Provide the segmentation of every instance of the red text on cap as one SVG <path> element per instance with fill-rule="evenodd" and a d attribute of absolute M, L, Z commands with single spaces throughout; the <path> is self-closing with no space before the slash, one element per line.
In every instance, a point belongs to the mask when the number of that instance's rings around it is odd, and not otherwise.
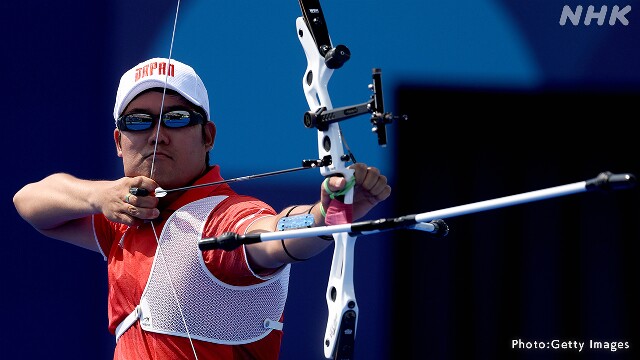
<path fill-rule="evenodd" d="M 141 79 L 147 76 L 153 76 L 156 69 L 159 75 L 166 75 L 167 71 L 167 63 L 161 62 L 160 63 L 156 62 L 152 62 L 147 64 L 142 67 L 135 69 L 135 80 L 136 82 Z M 169 72 L 168 76 L 175 76 L 174 71 L 174 64 L 169 64 Z"/>

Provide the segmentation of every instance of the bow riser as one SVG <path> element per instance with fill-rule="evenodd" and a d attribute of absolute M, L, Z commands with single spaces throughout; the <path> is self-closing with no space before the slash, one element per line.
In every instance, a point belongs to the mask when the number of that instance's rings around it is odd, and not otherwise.
<path fill-rule="evenodd" d="M 329 313 L 324 341 L 324 354 L 327 359 L 352 359 L 357 324 L 358 310 L 353 283 L 353 262 L 356 237 L 351 236 L 347 233 L 333 234 L 334 240 L 334 251 L 327 288 L 326 299 Z M 298 36 L 305 53 L 308 65 L 302 80 L 304 93 L 311 111 L 329 110 L 333 109 L 329 95 L 327 85 L 333 73 L 333 69 L 328 68 L 325 62 L 325 57 L 321 54 L 304 18 L 300 17 L 296 22 Z M 352 179 L 354 171 L 346 167 L 347 157 L 344 152 L 342 137 L 338 123 L 331 123 L 318 132 L 318 151 L 320 160 L 330 156 L 331 163 L 321 167 L 320 171 L 323 176 L 328 176 L 340 174 L 346 179 Z M 345 193 L 343 203 L 352 205 L 354 192 L 352 187 Z"/>

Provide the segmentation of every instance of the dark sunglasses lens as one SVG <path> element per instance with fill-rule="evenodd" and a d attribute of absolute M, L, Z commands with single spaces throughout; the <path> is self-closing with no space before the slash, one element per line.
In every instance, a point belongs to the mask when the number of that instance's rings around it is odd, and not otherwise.
<path fill-rule="evenodd" d="M 124 117 L 124 123 L 127 129 L 131 131 L 140 131 L 150 129 L 153 123 L 153 119 L 150 115 L 144 114 L 132 114 Z"/>
<path fill-rule="evenodd" d="M 179 128 L 187 126 L 191 124 L 191 120 L 192 116 L 188 111 L 181 110 L 172 111 L 167 113 L 163 115 L 163 124 L 170 128 Z"/>

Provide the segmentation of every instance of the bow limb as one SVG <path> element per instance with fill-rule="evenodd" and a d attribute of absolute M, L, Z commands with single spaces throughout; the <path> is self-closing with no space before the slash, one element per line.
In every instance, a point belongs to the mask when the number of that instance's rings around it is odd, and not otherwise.
<path fill-rule="evenodd" d="M 358 308 L 353 283 L 353 262 L 356 237 L 343 232 L 334 234 L 334 250 L 326 294 L 328 317 L 324 340 L 324 354 L 327 359 L 352 359 L 357 322 Z M 299 1 L 304 17 L 297 18 L 296 23 L 298 36 L 306 55 L 308 65 L 302 80 L 304 93 L 311 112 L 317 113 L 333 109 L 327 86 L 334 69 L 327 66 L 327 50 L 332 49 L 319 1 Z M 346 162 L 350 157 L 345 154 L 339 123 L 335 122 L 317 128 L 319 159 L 331 159 L 319 168 L 322 176 L 341 175 L 348 180 L 353 177 L 354 171 L 346 167 Z M 350 207 L 353 203 L 353 186 L 344 195 L 344 204 Z"/>

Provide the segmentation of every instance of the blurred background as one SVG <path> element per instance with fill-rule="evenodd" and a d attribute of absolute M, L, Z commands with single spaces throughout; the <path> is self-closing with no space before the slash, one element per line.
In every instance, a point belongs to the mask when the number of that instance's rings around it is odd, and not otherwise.
<path fill-rule="evenodd" d="M 640 90 L 639 1 L 489 1 L 354 0 L 321 2 L 333 44 L 345 44 L 351 51 L 351 60 L 334 73 L 328 87 L 334 108 L 367 102 L 372 68 L 381 68 L 386 110 L 409 119 L 388 125 L 389 145 L 379 148 L 366 115 L 342 122 L 343 135 L 358 160 L 382 169 L 394 190 L 391 198 L 368 215 L 368 219 L 414 214 L 587 180 L 605 172 L 640 174 L 634 126 Z M 638 359 L 639 333 L 639 193 L 636 189 L 578 194 L 446 219 L 450 233 L 441 239 L 407 229 L 361 237 L 357 239 L 354 281 L 360 311 L 354 356 L 359 359 L 422 359 Z M 0 303 L 5 312 L 0 359 L 111 359 L 115 341 L 107 329 L 106 265 L 101 255 L 42 237 L 16 214 L 11 198 L 24 185 L 58 171 L 89 179 L 115 179 L 123 176 L 112 138 L 115 94 L 121 74 L 146 58 L 169 56 L 176 1 L 43 1 L 25 0 L 0 3 L 5 44 L 1 63 L 6 86 L 0 99 L 5 113 L 20 113 L 19 119 L 6 123 L 2 213 L 3 240 L 1 269 L 5 279 Z M 299 166 L 301 160 L 317 158 L 316 132 L 302 126 L 302 115 L 309 109 L 301 89 L 306 59 L 296 33 L 295 21 L 301 14 L 298 2 L 191 1 L 181 2 L 172 56 L 195 67 L 207 86 L 218 134 L 211 158 L 226 179 Z M 322 359 L 327 312 L 325 294 L 332 254 L 331 248 L 316 258 L 293 266 L 281 359 Z M 293 203 L 315 202 L 322 175 L 311 171 L 237 183 L 235 190 L 262 198 L 278 209 Z M 517 349 L 511 341 L 531 342 L 574 341 L 623 342 L 629 349 L 608 350 Z M 564 6 L 574 9 L 584 6 L 580 24 L 559 23 Z M 585 24 L 589 4 L 603 17 Z M 609 18 L 615 5 L 624 16 Z"/>

